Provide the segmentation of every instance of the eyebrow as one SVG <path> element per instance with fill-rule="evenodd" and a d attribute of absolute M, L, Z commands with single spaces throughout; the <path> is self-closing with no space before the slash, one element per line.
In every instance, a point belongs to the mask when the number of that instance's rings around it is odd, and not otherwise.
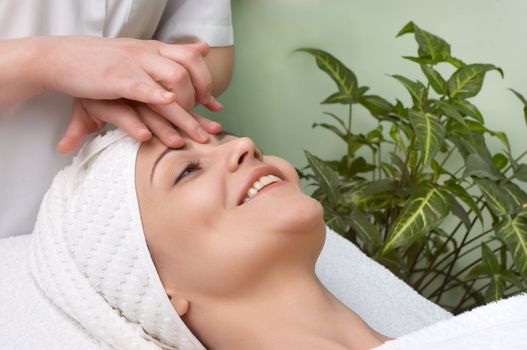
<path fill-rule="evenodd" d="M 153 165 L 151 174 L 150 179 L 151 184 L 153 181 L 154 172 L 158 164 L 165 155 L 173 151 L 188 151 L 189 149 L 186 144 L 182 147 L 178 148 L 174 148 L 166 147 L 160 154 L 157 158 Z M 227 135 L 238 137 L 241 137 L 233 133 L 226 131 L 222 131 L 218 134 L 214 135 L 218 140 L 219 141 L 220 141 Z"/>

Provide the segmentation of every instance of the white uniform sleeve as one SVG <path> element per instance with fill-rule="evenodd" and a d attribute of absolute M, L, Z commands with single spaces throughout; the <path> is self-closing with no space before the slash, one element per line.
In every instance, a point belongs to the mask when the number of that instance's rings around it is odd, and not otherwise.
<path fill-rule="evenodd" d="M 183 40 L 187 39 L 207 42 L 212 47 L 229 46 L 233 45 L 233 31 L 231 17 L 231 9 L 230 0 L 168 0 L 157 30 L 153 38 L 159 40 L 166 42 L 173 42 L 176 40 Z"/>

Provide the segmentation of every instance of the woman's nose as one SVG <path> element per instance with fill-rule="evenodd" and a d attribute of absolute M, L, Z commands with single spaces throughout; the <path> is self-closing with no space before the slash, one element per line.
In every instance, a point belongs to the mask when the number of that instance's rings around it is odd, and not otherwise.
<path fill-rule="evenodd" d="M 238 168 L 244 164 L 249 164 L 263 161 L 263 156 L 253 141 L 248 137 L 242 137 L 232 141 L 231 149 L 228 160 L 228 166 L 230 171 L 234 171 Z"/>

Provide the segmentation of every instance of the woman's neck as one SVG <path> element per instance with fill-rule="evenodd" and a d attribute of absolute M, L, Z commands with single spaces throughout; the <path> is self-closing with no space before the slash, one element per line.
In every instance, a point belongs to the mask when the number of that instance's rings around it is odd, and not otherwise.
<path fill-rule="evenodd" d="M 367 325 L 361 318 L 332 295 L 322 284 L 313 272 L 295 274 L 286 277 L 287 283 L 271 282 L 261 286 L 247 297 L 239 296 L 232 300 L 214 301 L 214 305 L 193 308 L 184 318 L 187 323 L 210 350 L 236 349 L 274 350 L 298 348 L 302 349 L 353 350 L 370 349 L 381 344 L 389 338 L 378 333 Z"/>

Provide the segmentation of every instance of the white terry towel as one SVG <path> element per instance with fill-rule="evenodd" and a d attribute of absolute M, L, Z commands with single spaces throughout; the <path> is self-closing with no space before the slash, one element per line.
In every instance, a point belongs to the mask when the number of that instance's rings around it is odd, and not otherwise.
<path fill-rule="evenodd" d="M 375 348 L 375 350 L 472 350 L 527 350 L 527 293 L 519 295 L 478 307 L 447 320 L 442 321 L 420 330 L 385 343 L 381 346 Z"/>
<path fill-rule="evenodd" d="M 371 327 L 382 334 L 392 337 L 397 337 L 417 330 L 441 320 L 450 319 L 453 315 L 420 295 L 403 281 L 382 265 L 367 256 L 356 246 L 326 226 L 326 242 L 316 265 L 316 273 L 323 284 L 340 300 L 360 316 Z"/>
<path fill-rule="evenodd" d="M 453 316 L 422 297 L 381 265 L 370 259 L 351 243 L 338 235 L 328 228 L 326 242 L 317 265 L 317 274 L 326 287 L 342 301 L 354 310 L 374 328 L 392 337 L 399 336 Z M 28 251 L 31 235 L 25 235 L 0 239 L 0 256 L 2 260 L 0 264 L 0 350 L 98 350 L 102 349 L 95 340 L 82 330 L 81 326 L 49 301 L 33 282 L 27 263 Z"/>

